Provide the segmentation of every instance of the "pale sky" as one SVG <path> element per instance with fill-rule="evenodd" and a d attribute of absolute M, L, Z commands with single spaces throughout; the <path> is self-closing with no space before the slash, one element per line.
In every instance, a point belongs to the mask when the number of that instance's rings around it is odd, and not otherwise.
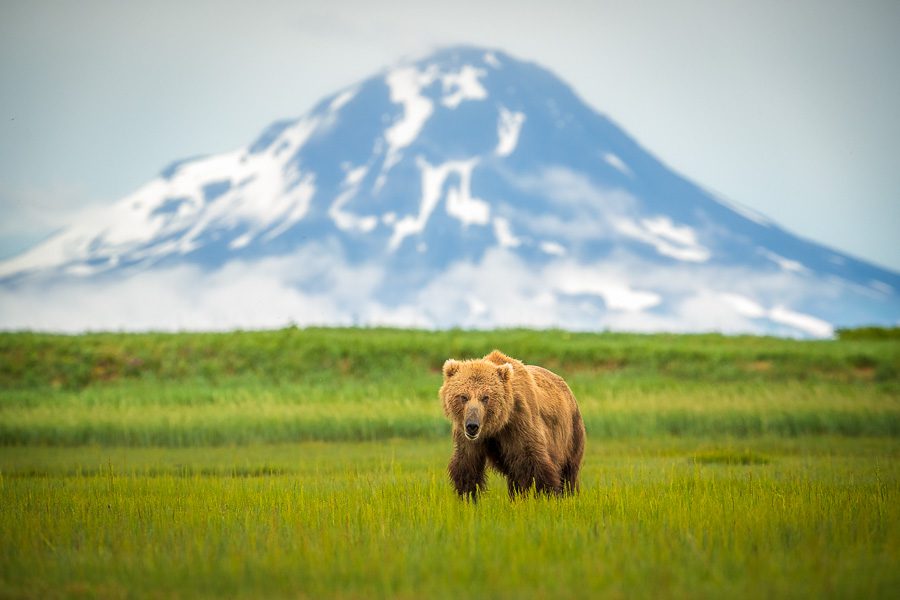
<path fill-rule="evenodd" d="M 0 257 L 14 254 L 65 224 L 77 210 L 113 202 L 143 184 L 174 159 L 226 151 L 251 142 L 270 121 L 303 114 L 325 95 L 373 74 L 405 56 L 422 54 L 434 46 L 463 43 L 495 47 L 553 70 L 589 104 L 614 120 L 651 152 L 690 179 L 721 196 L 760 211 L 795 233 L 900 272 L 900 1 L 761 1 L 693 0 L 555 2 L 471 0 L 432 2 L 421 0 L 301 2 L 154 1 L 140 6 L 133 2 L 0 0 Z"/>

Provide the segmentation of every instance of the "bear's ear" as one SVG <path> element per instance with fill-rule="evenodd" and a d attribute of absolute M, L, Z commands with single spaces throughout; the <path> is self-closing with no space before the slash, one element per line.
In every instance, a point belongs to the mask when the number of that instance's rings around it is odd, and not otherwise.
<path fill-rule="evenodd" d="M 508 382 L 513 374 L 513 366 L 509 363 L 505 363 L 497 367 L 497 372 L 502 382 Z"/>
<path fill-rule="evenodd" d="M 444 377 L 448 379 L 458 372 L 460 367 L 460 363 L 453 359 L 449 359 L 444 362 L 443 368 L 443 373 Z"/>

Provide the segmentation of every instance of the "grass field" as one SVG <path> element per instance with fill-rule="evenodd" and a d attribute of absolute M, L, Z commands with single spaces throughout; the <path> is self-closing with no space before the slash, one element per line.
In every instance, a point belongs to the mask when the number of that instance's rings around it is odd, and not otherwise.
<path fill-rule="evenodd" d="M 290 330 L 225 334 L 52 336 L 31 334 L 0 334 L 0 597 L 560 597 L 894 597 L 900 586 L 900 343 L 895 336 L 857 336 L 822 342 L 707 336 L 647 336 L 518 331 L 433 333 L 387 330 Z M 580 494 L 573 498 L 507 498 L 503 482 L 493 476 L 487 495 L 476 506 L 458 501 L 445 475 L 450 432 L 436 398 L 444 358 L 480 356 L 495 347 L 565 375 L 580 402 L 589 434 Z"/>

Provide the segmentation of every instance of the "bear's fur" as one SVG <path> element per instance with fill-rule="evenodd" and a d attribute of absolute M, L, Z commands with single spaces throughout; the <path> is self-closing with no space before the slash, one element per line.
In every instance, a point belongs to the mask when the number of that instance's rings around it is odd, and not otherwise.
<path fill-rule="evenodd" d="M 439 392 L 445 414 L 451 422 L 454 450 L 448 469 L 457 492 L 461 497 L 475 499 L 485 485 L 485 469 L 488 464 L 507 477 L 508 491 L 511 497 L 533 487 L 540 493 L 574 493 L 578 486 L 578 475 L 584 450 L 585 430 L 574 395 L 562 378 L 543 368 L 523 363 L 495 350 L 482 359 L 460 361 L 448 359 L 443 366 L 444 380 Z M 466 433 L 467 422 L 474 435 Z"/>

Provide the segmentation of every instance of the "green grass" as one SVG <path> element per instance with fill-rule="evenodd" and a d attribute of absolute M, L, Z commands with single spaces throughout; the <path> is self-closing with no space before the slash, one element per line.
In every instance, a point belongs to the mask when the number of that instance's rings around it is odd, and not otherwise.
<path fill-rule="evenodd" d="M 659 376 L 716 381 L 781 380 L 878 381 L 896 384 L 900 375 L 900 342 L 896 336 L 828 341 L 803 341 L 758 337 L 726 337 L 718 335 L 655 335 L 570 333 L 562 331 L 505 330 L 480 332 L 448 331 L 436 332 L 381 329 L 287 329 L 275 331 L 196 334 L 97 334 L 73 336 L 26 333 L 0 334 L 0 389 L 33 388 L 55 388 L 74 389 L 121 380 L 224 382 L 235 377 L 256 378 L 268 384 L 290 382 L 333 384 L 337 377 L 402 380 L 426 372 L 438 373 L 445 358 L 483 356 L 497 346 L 509 354 L 568 374 L 578 371 L 629 377 Z"/>
<path fill-rule="evenodd" d="M 712 453 L 709 440 L 655 438 L 590 444 L 579 497 L 561 499 L 527 498 L 511 503 L 496 476 L 487 495 L 475 506 L 456 500 L 442 471 L 449 449 L 446 441 L 399 440 L 385 443 L 345 443 L 177 449 L 88 447 L 76 453 L 64 448 L 13 448 L 3 454 L 0 525 L 0 595 L 47 597 L 59 595 L 139 596 L 444 597 L 583 597 L 587 596 L 670 597 L 891 597 L 900 581 L 896 567 L 900 551 L 900 445 L 892 439 L 805 438 L 715 442 L 716 452 L 766 454 L 768 464 L 697 464 L 697 452 Z"/>
<path fill-rule="evenodd" d="M 498 597 L 894 597 L 900 582 L 900 346 L 895 336 L 843 336 L 838 341 L 810 342 L 749 337 L 600 335 L 521 331 L 290 330 L 225 334 L 52 336 L 39 334 L 0 334 L 0 597 Z M 503 481 L 492 475 L 488 493 L 476 506 L 457 500 L 444 471 L 450 453 L 449 432 L 436 396 L 443 359 L 483 355 L 493 347 L 556 370 L 568 380 L 579 401 L 589 434 L 580 494 L 573 498 L 507 498 Z"/>
<path fill-rule="evenodd" d="M 764 455 L 748 450 L 738 450 L 730 449 L 728 450 L 708 450 L 699 452 L 693 455 L 693 461 L 700 464 L 752 465 L 763 464 L 769 464 L 772 460 Z"/>
<path fill-rule="evenodd" d="M 196 383 L 128 381 L 76 390 L 9 390 L 0 403 L 0 444 L 181 446 L 303 441 L 357 441 L 395 438 L 448 438 L 449 426 L 441 412 L 437 396 L 440 374 L 410 374 L 403 383 L 382 380 L 364 381 L 347 376 L 325 384 L 265 384 L 257 380 L 214 385 Z M 829 434 L 891 436 L 900 435 L 900 395 L 881 383 L 723 382 L 715 384 L 692 380 L 611 379 L 577 372 L 568 378 L 578 399 L 589 435 L 597 439 L 665 435 L 729 435 L 733 436 Z"/>

